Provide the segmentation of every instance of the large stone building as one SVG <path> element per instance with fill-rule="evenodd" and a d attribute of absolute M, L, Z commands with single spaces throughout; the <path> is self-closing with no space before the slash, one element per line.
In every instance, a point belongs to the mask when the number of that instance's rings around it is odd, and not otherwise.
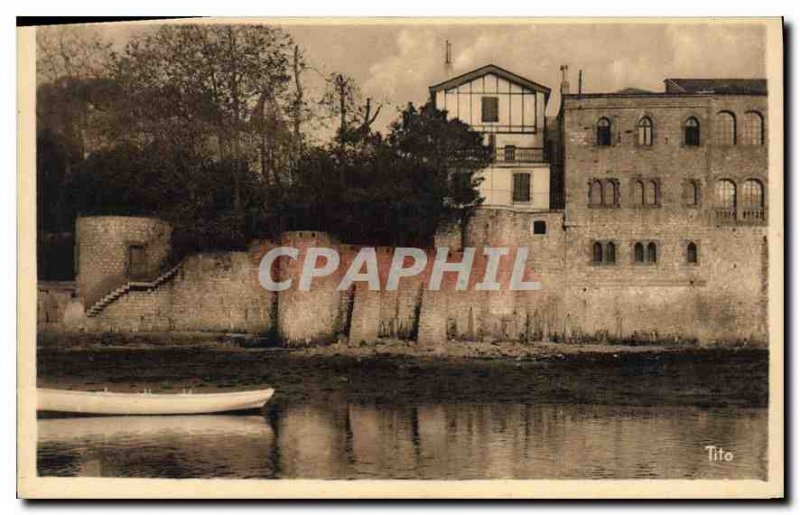
<path fill-rule="evenodd" d="M 358 341 L 387 337 L 415 338 L 422 342 L 480 339 L 544 340 L 555 339 L 766 341 L 767 265 L 767 93 L 765 80 L 717 79 L 666 79 L 663 93 L 629 89 L 614 93 L 571 93 L 566 79 L 561 85 L 561 104 L 555 120 L 545 116 L 550 89 L 492 64 L 430 87 L 431 97 L 438 107 L 483 133 L 495 150 L 495 162 L 484 171 L 480 191 L 486 202 L 464 227 L 443 228 L 436 240 L 456 252 L 468 247 L 529 247 L 527 266 L 537 274 L 543 289 L 536 291 L 429 291 L 418 277 L 405 280 L 397 291 L 371 291 L 360 286 L 339 292 L 333 279 L 324 281 L 313 291 L 268 292 L 258 285 L 258 260 L 269 247 L 288 244 L 300 248 L 318 245 L 338 247 L 344 264 L 357 250 L 318 232 L 286 233 L 280 242 L 254 242 L 249 252 L 201 253 L 172 263 L 169 250 L 170 229 L 158 220 L 111 217 L 79 218 L 77 230 L 77 288 L 71 301 L 63 283 L 40 286 L 39 320 L 41 329 L 92 331 L 203 331 L 257 333 L 273 332 L 287 342 L 329 341 L 342 336 Z M 378 248 L 379 257 L 393 250 Z"/>
<path fill-rule="evenodd" d="M 666 79 L 664 92 L 653 93 L 631 90 L 607 94 L 564 94 L 559 117 L 563 138 L 565 199 L 564 224 L 567 241 L 568 286 L 574 313 L 578 311 L 586 332 L 605 330 L 625 335 L 637 330 L 667 334 L 679 326 L 701 338 L 765 338 L 767 289 L 766 190 L 768 173 L 766 81 L 729 79 L 707 80 Z"/>

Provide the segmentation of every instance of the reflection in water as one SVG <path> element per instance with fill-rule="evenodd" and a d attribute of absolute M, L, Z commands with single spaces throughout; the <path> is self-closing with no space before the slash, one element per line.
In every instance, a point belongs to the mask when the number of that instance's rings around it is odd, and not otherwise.
<path fill-rule="evenodd" d="M 766 478 L 767 426 L 766 409 L 705 409 L 686 407 L 620 407 L 576 405 L 462 404 L 394 407 L 333 404 L 293 406 L 266 416 L 112 417 L 39 420 L 39 475 L 167 477 L 414 478 L 437 479 L 519 478 Z M 735 453 L 732 463 L 710 463 L 704 445 L 715 445 Z"/>

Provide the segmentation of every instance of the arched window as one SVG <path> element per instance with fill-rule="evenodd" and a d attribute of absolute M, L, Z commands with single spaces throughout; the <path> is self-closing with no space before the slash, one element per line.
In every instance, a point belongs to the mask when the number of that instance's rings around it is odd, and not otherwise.
<path fill-rule="evenodd" d="M 736 145 L 736 120 L 733 113 L 725 111 L 722 111 L 716 114 L 715 135 L 715 143 L 718 145 Z"/>
<path fill-rule="evenodd" d="M 617 203 L 617 185 L 615 181 L 611 180 L 606 180 L 603 189 L 603 205 L 608 206 L 615 206 Z"/>
<path fill-rule="evenodd" d="M 601 181 L 595 180 L 591 182 L 589 195 L 590 205 L 594 206 L 598 206 L 602 205 L 603 197 L 603 187 Z"/>
<path fill-rule="evenodd" d="M 603 260 L 603 245 L 599 242 L 595 242 L 593 245 L 592 259 L 594 263 L 601 263 Z"/>
<path fill-rule="evenodd" d="M 651 146 L 653 143 L 653 126 L 652 121 L 649 117 L 645 116 L 639 120 L 637 128 L 638 130 L 638 144 L 642 146 Z"/>
<path fill-rule="evenodd" d="M 745 145 L 763 145 L 764 141 L 763 129 L 764 127 L 762 115 L 758 112 L 754 111 L 749 111 L 744 114 L 742 133 L 742 143 Z"/>
<path fill-rule="evenodd" d="M 596 140 L 598 146 L 611 146 L 611 121 L 607 118 L 603 117 L 598 120 L 596 130 Z"/>
<path fill-rule="evenodd" d="M 685 123 L 684 128 L 684 146 L 700 146 L 700 125 L 698 120 L 694 117 L 690 117 Z"/>
<path fill-rule="evenodd" d="M 644 263 L 644 248 L 642 242 L 637 242 L 634 246 L 634 261 L 637 263 Z"/>
<path fill-rule="evenodd" d="M 733 181 L 726 179 L 717 180 L 716 187 L 715 209 L 718 217 L 725 219 L 736 219 L 736 186 Z"/>
<path fill-rule="evenodd" d="M 698 263 L 698 258 L 697 247 L 694 242 L 690 242 L 687 246 L 686 251 L 686 257 L 687 263 L 694 264 Z"/>
<path fill-rule="evenodd" d="M 763 187 L 760 181 L 753 179 L 747 179 L 742 186 L 742 218 L 745 220 L 764 220 L 764 202 Z"/>
<path fill-rule="evenodd" d="M 606 246 L 606 263 L 615 263 L 616 257 L 616 250 L 614 242 L 608 242 Z"/>
<path fill-rule="evenodd" d="M 633 194 L 634 196 L 634 205 L 644 205 L 645 199 L 644 184 L 641 180 L 637 180 L 634 184 Z"/>
<path fill-rule="evenodd" d="M 653 206 L 657 205 L 658 199 L 658 186 L 656 181 L 651 180 L 646 182 L 645 187 L 645 193 L 644 204 L 649 206 Z"/>
<path fill-rule="evenodd" d="M 650 242 L 647 246 L 647 262 L 650 263 L 655 263 L 657 260 L 657 252 L 656 245 L 654 242 Z"/>

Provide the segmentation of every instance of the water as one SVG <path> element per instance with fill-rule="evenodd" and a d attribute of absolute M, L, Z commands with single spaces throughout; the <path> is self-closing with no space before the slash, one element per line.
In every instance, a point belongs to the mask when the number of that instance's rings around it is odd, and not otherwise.
<path fill-rule="evenodd" d="M 759 408 L 726 408 L 601 406 L 574 404 L 478 403 L 425 403 L 388 406 L 378 404 L 314 403 L 310 401 L 273 409 L 267 416 L 96 417 L 42 419 L 38 421 L 38 472 L 43 476 L 198 478 L 361 478 L 462 479 L 506 478 L 527 479 L 700 478 L 767 479 L 767 410 Z M 710 462 L 705 445 L 715 445 L 733 453 L 732 462 Z"/>

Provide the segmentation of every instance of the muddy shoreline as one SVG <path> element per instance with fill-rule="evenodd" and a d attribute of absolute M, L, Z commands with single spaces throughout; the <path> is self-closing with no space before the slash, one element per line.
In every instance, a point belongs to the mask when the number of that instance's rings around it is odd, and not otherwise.
<path fill-rule="evenodd" d="M 271 386 L 277 389 L 274 404 L 339 402 L 398 405 L 423 402 L 508 402 L 594 404 L 642 406 L 677 405 L 682 406 L 764 408 L 768 402 L 768 351 L 759 348 L 737 347 L 700 348 L 683 345 L 534 344 L 494 343 L 460 344 L 456 342 L 422 348 L 409 342 L 388 342 L 380 345 L 352 347 L 342 344 L 302 349 L 248 348 L 224 341 L 171 344 L 117 338 L 101 342 L 40 341 L 37 353 L 37 386 L 88 390 L 135 391 L 174 392 L 189 388 L 195 391 L 224 391 Z"/>

